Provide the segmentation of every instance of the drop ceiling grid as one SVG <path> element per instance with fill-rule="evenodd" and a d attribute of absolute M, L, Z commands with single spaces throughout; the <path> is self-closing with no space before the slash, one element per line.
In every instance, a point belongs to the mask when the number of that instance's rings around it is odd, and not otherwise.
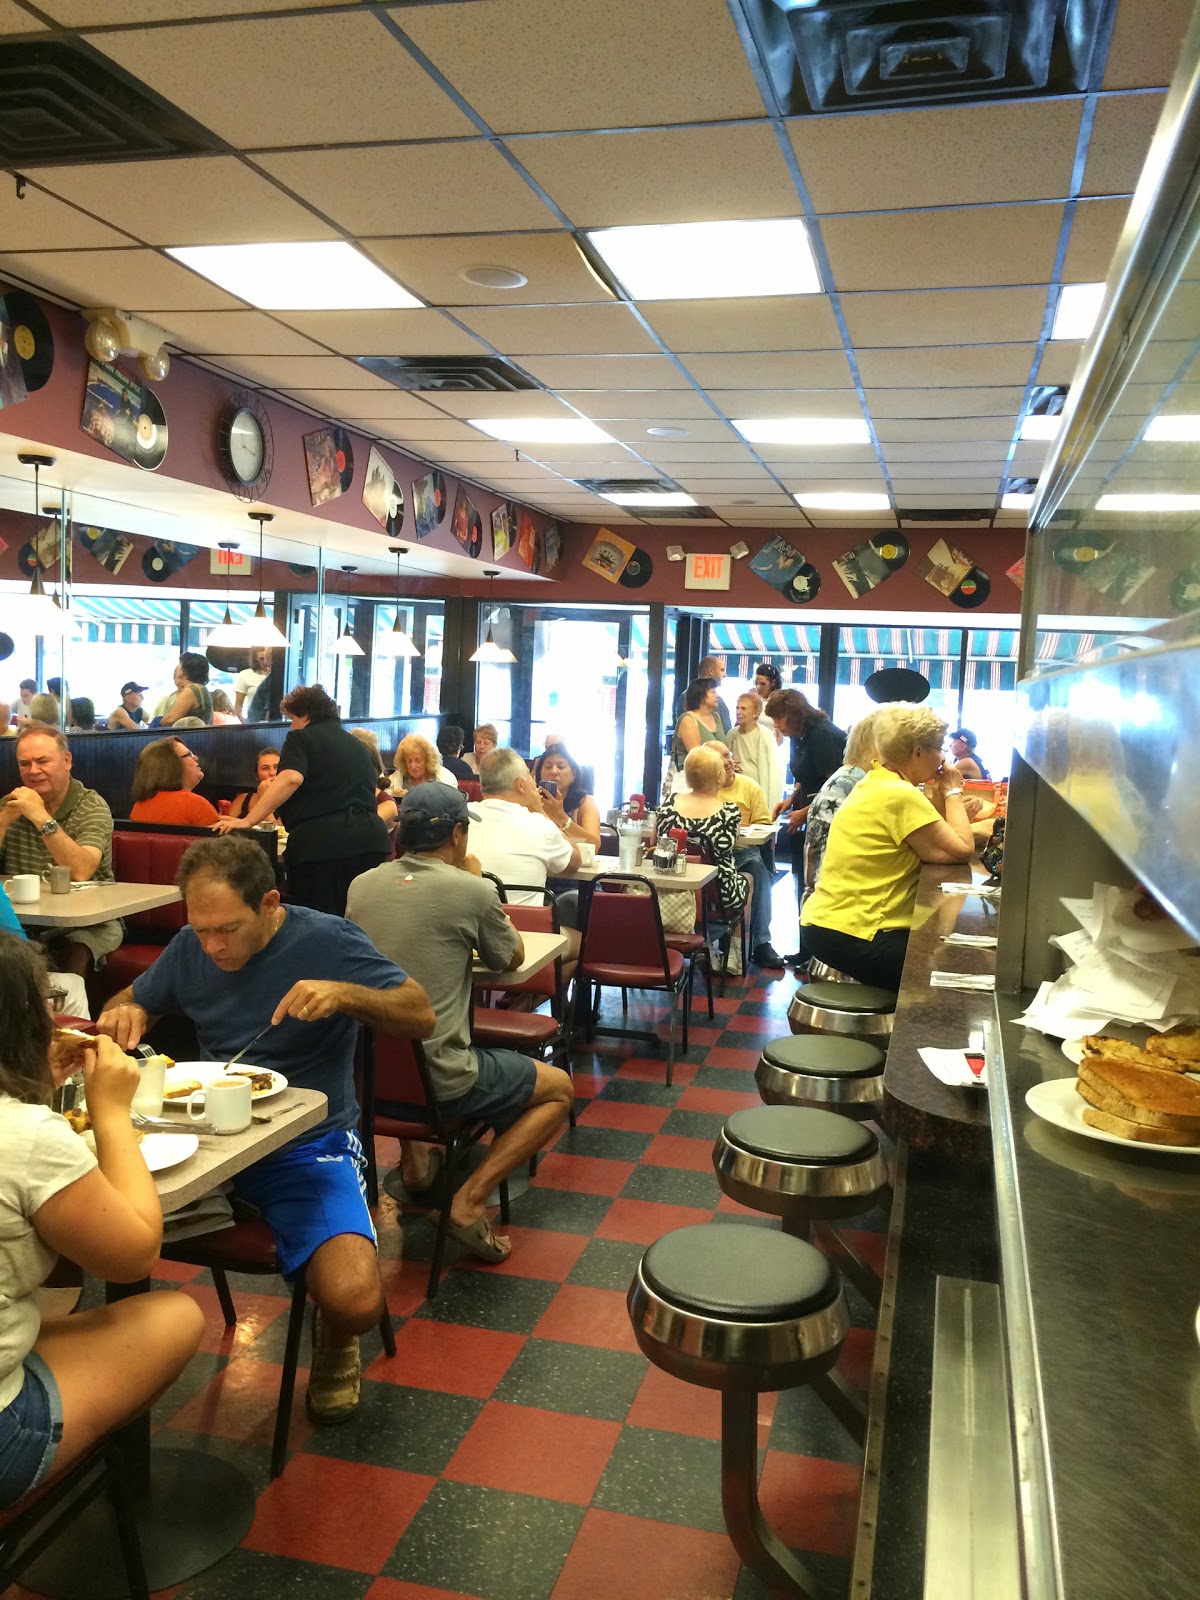
<path fill-rule="evenodd" d="M 88 168 L 39 169 L 28 212 L 0 195 L 1 270 L 83 305 L 104 299 L 178 326 L 178 343 L 228 370 L 402 440 L 409 419 L 415 447 L 469 415 L 512 414 L 513 397 L 426 394 L 388 408 L 384 392 L 344 358 L 371 353 L 499 353 L 526 367 L 551 392 L 526 397 L 525 410 L 610 421 L 631 476 L 685 467 L 721 473 L 743 458 L 773 494 L 833 472 L 827 448 L 793 458 L 769 447 L 747 450 L 726 420 L 735 415 L 866 415 L 875 441 L 870 460 L 844 458 L 848 484 L 871 470 L 955 487 L 1002 479 L 1027 386 L 1066 369 L 1069 354 L 1044 342 L 1057 283 L 1103 276 L 1157 112 L 1170 51 L 1135 47 L 1121 0 L 1122 76 L 1098 95 L 904 112 L 776 120 L 760 101 L 722 0 L 613 0 L 603 8 L 547 8 L 538 0 L 370 12 L 295 0 L 284 20 L 281 0 L 191 2 L 186 24 L 165 0 L 48 0 L 50 16 L 89 40 L 230 142 L 227 152 L 129 174 L 108 205 Z M 758 215 L 807 214 L 829 263 L 825 295 L 789 301 L 624 303 L 596 281 L 575 249 L 571 232 L 605 219 L 619 222 L 723 214 L 721 195 L 739 189 Z M 193 233 L 208 242 L 245 237 L 259 205 L 263 236 L 348 237 L 434 306 L 428 311 L 370 314 L 257 312 L 167 259 L 159 247 Z M 488 259 L 529 271 L 530 284 L 512 298 L 471 288 L 458 276 L 465 265 Z M 463 431 L 438 440 L 448 462 L 483 464 Z M 185 216 L 168 168 L 193 169 L 198 202 Z M 690 449 L 659 447 L 647 427 L 688 427 Z M 495 70 L 533 29 L 540 42 L 514 73 Z M 645 38 L 631 70 L 628 41 Z"/>

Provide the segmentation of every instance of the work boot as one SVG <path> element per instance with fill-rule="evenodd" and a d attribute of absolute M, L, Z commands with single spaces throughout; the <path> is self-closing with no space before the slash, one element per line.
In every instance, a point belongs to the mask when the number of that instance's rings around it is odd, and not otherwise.
<path fill-rule="evenodd" d="M 752 953 L 752 962 L 762 968 L 778 970 L 782 970 L 785 965 L 784 958 L 780 956 L 771 943 L 767 941 L 755 947 Z"/>
<path fill-rule="evenodd" d="M 360 1368 L 359 1345 L 357 1337 L 346 1347 L 333 1347 L 329 1345 L 320 1312 L 314 1307 L 312 1333 L 312 1355 L 306 1401 L 308 1415 L 317 1424 L 332 1424 L 349 1418 L 358 1407 L 360 1395 Z"/>

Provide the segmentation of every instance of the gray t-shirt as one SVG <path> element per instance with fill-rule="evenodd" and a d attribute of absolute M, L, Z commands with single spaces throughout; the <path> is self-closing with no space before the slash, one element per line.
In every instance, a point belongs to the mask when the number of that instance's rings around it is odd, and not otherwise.
<path fill-rule="evenodd" d="M 502 972 L 513 964 L 519 936 L 505 914 L 494 885 L 431 855 L 410 854 L 358 876 L 349 887 L 346 916 L 364 931 L 375 947 L 423 986 L 435 1011 L 436 1030 L 423 1045 L 438 1100 L 455 1100 L 469 1092 L 477 1080 L 478 1069 L 470 1034 L 473 951 L 491 972 Z"/>

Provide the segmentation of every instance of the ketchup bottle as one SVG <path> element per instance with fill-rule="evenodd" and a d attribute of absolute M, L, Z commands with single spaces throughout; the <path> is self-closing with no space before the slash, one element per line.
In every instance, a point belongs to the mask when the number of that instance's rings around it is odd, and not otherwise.
<path fill-rule="evenodd" d="M 631 820 L 639 821 L 645 817 L 645 796 L 640 793 L 635 793 L 630 796 L 629 803 L 629 815 Z"/>

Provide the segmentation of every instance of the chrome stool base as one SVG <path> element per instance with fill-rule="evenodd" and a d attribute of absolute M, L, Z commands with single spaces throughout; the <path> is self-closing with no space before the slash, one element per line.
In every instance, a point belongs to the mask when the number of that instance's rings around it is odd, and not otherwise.
<path fill-rule="evenodd" d="M 815 981 L 834 982 L 850 982 L 857 981 L 814 957 L 809 960 L 808 973 L 810 978 Z"/>
<path fill-rule="evenodd" d="M 837 1111 L 856 1120 L 877 1121 L 882 1111 L 885 1050 L 877 1044 L 845 1036 L 809 1034 L 791 1034 L 767 1043 L 754 1073 L 761 1097 L 768 1105 L 793 1105 Z"/>
<path fill-rule="evenodd" d="M 789 1027 L 794 1034 L 820 1033 L 847 1036 L 878 1044 L 891 1035 L 897 998 L 893 992 L 848 981 L 822 981 L 800 985 L 789 1007 L 788 1016 Z"/>

